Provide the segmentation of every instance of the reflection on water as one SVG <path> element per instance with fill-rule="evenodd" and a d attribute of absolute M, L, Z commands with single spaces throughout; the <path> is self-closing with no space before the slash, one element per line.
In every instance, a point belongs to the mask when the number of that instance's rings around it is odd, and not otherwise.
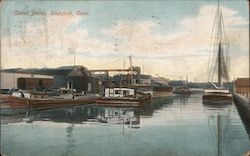
<path fill-rule="evenodd" d="M 71 124 L 70 126 L 66 128 L 67 136 L 66 134 L 67 139 L 67 143 L 66 154 L 64 155 L 69 156 L 70 156 L 74 149 L 75 145 L 73 144 L 75 144 L 75 140 L 73 134 L 74 124 Z"/>
<path fill-rule="evenodd" d="M 110 156 L 123 155 L 160 155 L 191 155 L 195 156 L 201 155 L 205 156 L 216 155 L 241 155 L 250 149 L 250 143 L 248 134 L 249 128 L 243 124 L 234 105 L 228 105 L 221 107 L 203 105 L 199 94 L 193 95 L 182 95 L 166 98 L 160 98 L 152 99 L 151 103 L 143 107 L 111 107 L 95 105 L 91 105 L 68 107 L 58 109 L 39 111 L 33 111 L 28 113 L 18 114 L 6 114 L 2 109 L 2 149 L 5 154 L 14 156 L 19 155 L 19 151 L 25 151 L 24 155 L 52 155 L 80 155 L 106 155 Z"/>

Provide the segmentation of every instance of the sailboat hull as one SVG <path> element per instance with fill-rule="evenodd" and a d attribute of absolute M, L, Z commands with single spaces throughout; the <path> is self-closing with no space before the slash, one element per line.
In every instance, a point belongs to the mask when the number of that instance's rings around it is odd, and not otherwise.
<path fill-rule="evenodd" d="M 220 94 L 216 93 L 218 94 L 212 94 L 206 95 L 206 94 L 202 96 L 203 102 L 203 104 L 232 104 L 233 99 L 231 94 Z"/>

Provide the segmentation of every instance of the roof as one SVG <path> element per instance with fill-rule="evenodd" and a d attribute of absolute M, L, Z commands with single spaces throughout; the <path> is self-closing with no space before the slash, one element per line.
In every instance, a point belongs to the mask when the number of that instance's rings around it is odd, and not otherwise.
<path fill-rule="evenodd" d="M 69 76 L 80 77 L 85 76 L 89 76 L 89 73 L 87 72 L 85 67 L 80 66 L 78 67 L 73 69 L 68 75 Z"/>
<path fill-rule="evenodd" d="M 133 78 L 144 79 L 151 79 L 153 77 L 150 75 L 144 75 L 140 74 L 142 75 L 133 75 Z"/>
<path fill-rule="evenodd" d="M 79 69 L 87 71 L 87 68 L 83 66 L 60 66 L 62 67 L 54 68 L 40 68 L 42 69 L 34 68 L 24 69 L 20 68 L 8 69 L 3 70 L 4 72 L 13 73 L 17 73 L 32 74 L 49 75 L 67 75 L 72 72 L 72 70 L 78 69 L 79 67 Z"/>
<path fill-rule="evenodd" d="M 250 87 L 250 78 L 237 78 L 235 82 L 235 86 L 238 87 Z"/>
<path fill-rule="evenodd" d="M 168 84 L 170 80 L 166 78 L 162 77 L 152 77 L 153 82 L 156 83 L 164 84 L 168 85 Z"/>

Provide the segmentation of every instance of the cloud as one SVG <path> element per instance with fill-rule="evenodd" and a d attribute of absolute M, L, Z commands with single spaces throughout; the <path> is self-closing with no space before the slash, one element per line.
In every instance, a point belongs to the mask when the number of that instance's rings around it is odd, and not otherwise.
<path fill-rule="evenodd" d="M 73 64 L 73 55 L 77 55 L 77 63 L 85 65 L 92 68 L 116 59 L 132 54 L 139 64 L 145 67 L 145 71 L 149 73 L 165 73 L 165 77 L 168 73 L 184 75 L 190 74 L 195 78 L 201 80 L 206 78 L 201 76 L 207 69 L 208 56 L 210 43 L 210 38 L 217 6 L 209 5 L 202 6 L 197 15 L 188 17 L 176 24 L 179 30 L 178 32 L 166 32 L 162 30 L 162 26 L 152 21 L 147 20 L 145 21 L 118 21 L 111 26 L 101 30 L 95 30 L 102 34 L 102 37 L 93 37 L 87 29 L 79 27 L 81 20 L 81 16 L 52 16 L 45 18 L 41 17 L 37 22 L 32 21 L 27 23 L 17 34 L 10 32 L 9 35 L 1 38 L 2 44 L 2 63 L 3 67 L 11 67 L 15 66 L 22 67 L 34 67 L 49 66 L 54 67 L 69 64 Z M 249 30 L 247 26 L 250 21 L 239 15 L 237 11 L 226 7 L 222 7 L 223 15 L 228 38 L 233 56 L 239 62 L 239 58 L 245 61 L 249 50 Z M 238 72 L 242 75 L 248 69 L 244 69 Z M 237 76 L 237 71 L 235 68 L 232 73 Z M 113 63 L 113 67 L 122 66 L 122 62 L 120 66 Z M 241 54 L 241 57 L 236 56 Z"/>
<path fill-rule="evenodd" d="M 8 35 L 1 38 L 2 44 L 1 46 L 2 50 L 2 67 L 13 67 L 17 66 L 26 68 L 31 67 L 52 66 L 56 66 L 64 65 L 70 63 L 71 65 L 73 53 L 68 50 L 70 49 L 74 49 L 74 54 L 79 54 L 79 55 L 93 52 L 94 53 L 104 50 L 104 51 L 112 49 L 113 45 L 97 38 L 90 37 L 87 30 L 82 28 L 72 29 L 71 31 L 71 26 L 77 26 L 81 20 L 81 16 L 51 16 L 47 17 L 41 16 L 38 21 L 37 19 L 26 23 L 19 32 L 10 31 Z"/>
<path fill-rule="evenodd" d="M 202 46 L 205 47 L 210 45 L 210 35 L 211 35 L 214 22 L 215 15 L 217 7 L 212 5 L 208 5 L 210 6 L 203 6 L 200 10 L 198 15 L 197 16 L 188 18 L 181 21 L 181 23 L 186 30 L 190 31 L 189 37 L 187 37 L 187 41 L 186 44 L 190 43 L 189 46 L 193 46 L 199 48 Z M 249 24 L 249 20 L 239 16 L 238 11 L 236 11 L 232 9 L 224 7 L 221 7 L 222 12 L 226 31 L 226 34 L 233 53 L 237 53 L 238 49 L 240 49 L 246 52 L 249 50 L 249 30 L 248 26 Z"/>
<path fill-rule="evenodd" d="M 181 29 L 177 32 L 170 33 L 166 34 L 165 32 L 158 33 L 154 30 L 159 30 L 160 26 L 155 23 L 151 21 L 132 22 L 128 21 L 122 21 L 109 28 L 103 30 L 102 32 L 106 35 L 113 37 L 119 44 L 120 50 L 125 52 L 130 51 L 134 53 L 159 54 L 160 53 L 175 53 L 181 49 L 187 51 L 186 49 L 209 49 L 210 43 L 210 36 L 212 31 L 216 9 L 216 6 L 211 5 L 207 6 L 202 6 L 197 16 L 187 18 L 179 22 Z M 232 43 L 232 45 L 242 46 L 243 45 L 242 49 L 247 49 L 248 41 L 248 29 L 242 30 L 237 29 L 238 27 L 247 26 L 248 20 L 238 15 L 238 12 L 229 8 L 222 7 L 224 18 L 225 23 L 229 39 Z"/>
<path fill-rule="evenodd" d="M 201 7 L 198 14 L 187 18 L 179 22 L 179 31 L 170 33 L 162 32 L 159 33 L 155 30 L 160 30 L 161 26 L 151 21 L 142 21 L 138 22 L 122 21 L 103 31 L 104 34 L 112 37 L 118 41 L 120 45 L 120 50 L 124 52 L 128 51 L 133 52 L 134 57 L 138 55 L 137 59 L 142 58 L 148 63 L 144 63 L 145 69 L 150 73 L 159 73 L 163 70 L 158 67 L 169 67 L 164 69 L 165 72 L 174 73 L 178 73 L 184 76 L 189 70 L 189 74 L 197 79 L 202 80 L 208 79 L 206 75 L 201 78 L 201 73 L 206 74 L 210 49 L 211 35 L 217 6 L 210 5 L 206 5 Z M 230 54 L 233 58 L 230 60 L 239 60 L 238 56 L 248 57 L 249 45 L 249 30 L 248 28 L 249 20 L 239 15 L 238 11 L 225 7 L 221 7 L 223 14 L 225 27 L 230 47 Z M 248 69 L 246 65 L 244 67 L 239 73 L 247 73 Z M 234 71 L 232 75 L 237 73 L 237 69 L 235 66 L 231 69 Z M 247 64 L 247 60 L 242 58 L 242 61 L 246 61 L 243 64 Z M 180 63 L 178 65 L 174 64 L 178 62 Z M 183 69 L 187 67 L 188 65 L 189 69 Z M 150 67 L 146 65 L 150 63 Z M 171 63 L 165 63 L 167 62 L 173 62 Z"/>
<path fill-rule="evenodd" d="M 186 19 L 181 22 L 184 26 L 191 29 L 196 28 L 195 31 L 205 31 L 209 30 L 211 33 L 211 30 L 213 26 L 214 21 L 216 12 L 217 12 L 217 6 L 213 5 L 206 5 L 200 8 L 198 16 L 192 17 Z M 248 26 L 249 22 L 248 19 L 242 18 L 244 17 L 239 16 L 238 11 L 225 7 L 220 7 L 220 9 L 222 13 L 224 21 L 224 24 L 226 28 L 234 28 L 244 26 Z M 210 29 L 205 29 L 208 28 Z"/>

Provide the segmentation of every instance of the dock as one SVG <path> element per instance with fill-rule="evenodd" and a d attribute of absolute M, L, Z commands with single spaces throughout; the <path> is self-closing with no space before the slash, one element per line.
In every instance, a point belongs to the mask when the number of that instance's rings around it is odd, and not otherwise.
<path fill-rule="evenodd" d="M 242 114 L 242 115 L 246 120 L 250 122 L 250 97 L 248 96 L 244 96 L 240 94 L 235 93 L 234 95 L 233 93 L 233 98 L 237 108 L 240 114 Z"/>

